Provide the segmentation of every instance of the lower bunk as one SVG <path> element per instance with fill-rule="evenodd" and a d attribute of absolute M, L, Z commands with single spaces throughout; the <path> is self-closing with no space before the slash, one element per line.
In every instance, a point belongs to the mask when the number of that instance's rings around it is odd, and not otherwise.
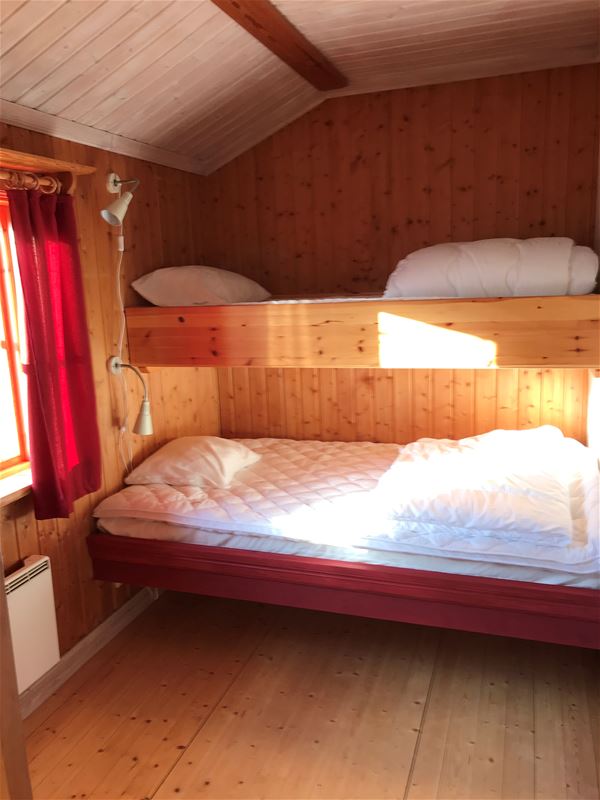
<path fill-rule="evenodd" d="M 597 461 L 586 447 L 547 427 L 533 431 L 498 431 L 458 442 L 425 439 L 404 447 L 390 444 L 318 442 L 266 439 L 228 441 L 210 437 L 192 437 L 170 443 L 127 477 L 128 487 L 103 501 L 96 510 L 100 531 L 87 538 L 96 579 L 225 597 L 595 648 L 600 648 L 600 586 Z M 246 454 L 221 486 L 213 466 L 223 464 L 234 449 Z M 212 461 L 193 459 L 208 445 Z"/>

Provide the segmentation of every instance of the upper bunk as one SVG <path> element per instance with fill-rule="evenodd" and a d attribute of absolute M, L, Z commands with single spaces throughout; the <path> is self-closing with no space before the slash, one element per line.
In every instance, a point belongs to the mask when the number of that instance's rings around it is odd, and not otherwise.
<path fill-rule="evenodd" d="M 126 310 L 130 360 L 141 367 L 182 366 L 327 367 L 401 368 L 592 367 L 600 366 L 600 294 L 572 296 L 439 299 L 418 300 L 358 298 L 283 300 L 229 305 L 178 307 L 134 307 Z"/>

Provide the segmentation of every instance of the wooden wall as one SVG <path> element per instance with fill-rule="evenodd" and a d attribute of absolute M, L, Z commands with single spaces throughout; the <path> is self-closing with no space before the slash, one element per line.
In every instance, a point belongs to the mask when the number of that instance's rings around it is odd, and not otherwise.
<path fill-rule="evenodd" d="M 420 247 L 444 241 L 509 236 L 568 235 L 581 244 L 592 244 L 596 198 L 600 88 L 599 64 L 331 99 L 224 167 L 202 183 L 203 263 L 232 268 L 260 281 L 275 294 L 379 291 L 400 257 Z M 367 439 L 404 442 L 423 436 L 462 437 L 499 427 L 522 428 L 548 422 L 560 426 L 564 432 L 585 442 L 587 375 L 584 370 L 502 370 L 498 371 L 270 369 L 219 369 L 222 428 L 224 435 L 338 439 Z"/>
<path fill-rule="evenodd" d="M 588 371 L 584 369 L 420 370 L 354 369 L 296 369 L 220 368 L 219 373 L 222 433 L 226 436 L 265 436 L 346 441 L 359 440 L 406 443 L 420 437 L 461 438 L 497 428 L 522 429 L 544 424 L 555 424 L 567 435 L 586 442 Z"/>
<path fill-rule="evenodd" d="M 597 172 L 600 65 L 596 64 L 331 99 L 234 160 L 203 182 L 202 207 L 198 210 L 204 263 L 233 269 L 255 278 L 275 294 L 379 291 L 398 260 L 408 252 L 433 243 L 505 236 L 569 235 L 581 244 L 592 244 Z"/>
<path fill-rule="evenodd" d="M 230 268 L 256 278 L 276 294 L 379 291 L 397 260 L 412 250 L 436 242 L 500 236 L 569 235 L 585 245 L 592 241 L 598 143 L 599 65 L 584 66 L 329 100 L 206 179 L 8 126 L 0 127 L 4 147 L 96 165 L 97 175 L 80 180 L 76 202 L 103 452 L 103 487 L 96 495 L 81 500 L 70 520 L 35 522 L 28 497 L 2 510 L 2 548 L 7 565 L 35 551 L 52 556 L 61 649 L 66 651 L 128 597 L 129 590 L 93 583 L 84 540 L 91 527 L 90 511 L 100 498 L 120 485 L 123 471 L 118 458 L 115 422 L 119 388 L 106 373 L 105 360 L 115 351 L 118 321 L 114 297 L 115 241 L 97 212 L 111 199 L 104 187 L 108 171 L 142 179 L 126 220 L 125 283 L 162 265 L 203 263 Z M 584 438 L 587 375 L 581 370 L 512 371 L 262 370 L 218 370 L 214 370 L 164 369 L 149 373 L 156 435 L 134 443 L 136 460 L 172 436 L 196 432 L 218 432 L 221 414 L 224 435 L 405 441 L 421 436 L 464 436 L 498 426 L 523 427 L 551 421 L 578 438 Z M 133 414 L 140 394 L 132 382 L 130 402 Z M 130 289 L 126 291 L 127 305 L 142 302 Z"/>
<path fill-rule="evenodd" d="M 122 177 L 139 177 L 142 183 L 130 207 L 125 226 L 127 246 L 123 264 L 124 286 L 137 276 L 165 264 L 182 263 L 196 259 L 199 251 L 195 213 L 198 177 L 12 127 L 1 126 L 1 144 L 9 148 L 97 166 L 97 174 L 80 179 L 75 201 L 97 398 L 103 461 L 103 486 L 97 494 L 80 500 L 70 520 L 35 521 L 30 498 L 25 498 L 1 510 L 1 544 L 7 568 L 32 552 L 51 555 L 61 651 L 67 650 L 106 617 L 131 594 L 129 589 L 93 583 L 84 540 L 92 525 L 90 511 L 104 495 L 121 487 L 123 471 L 117 452 L 116 410 L 119 406 L 119 387 L 106 371 L 106 359 L 117 350 L 118 320 L 114 284 L 116 250 L 110 227 L 100 219 L 99 210 L 113 198 L 105 190 L 106 174 L 114 170 Z M 218 433 L 219 425 L 216 373 L 210 369 L 166 369 L 148 374 L 155 430 L 154 437 L 133 437 L 136 460 L 173 436 L 195 433 Z M 132 376 L 130 381 L 130 408 L 133 420 L 139 406 L 139 390 Z M 127 290 L 127 302 L 134 302 L 134 292 Z"/>

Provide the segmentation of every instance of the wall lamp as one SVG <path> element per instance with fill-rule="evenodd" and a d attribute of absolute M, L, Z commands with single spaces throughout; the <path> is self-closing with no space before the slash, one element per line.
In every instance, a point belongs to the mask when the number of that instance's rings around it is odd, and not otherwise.
<path fill-rule="evenodd" d="M 140 184 L 139 179 L 131 179 L 121 180 L 116 173 L 110 173 L 107 178 L 107 182 L 106 187 L 109 192 L 115 194 L 120 192 L 123 185 L 132 185 L 130 190 L 126 191 L 100 212 L 102 218 L 111 226 L 121 226 L 134 193 Z"/>
<path fill-rule="evenodd" d="M 144 393 L 142 402 L 140 408 L 133 430 L 137 435 L 145 436 L 153 434 L 153 426 L 147 386 L 140 370 L 136 367 L 128 363 L 122 361 L 119 356 L 112 356 L 108 361 L 107 365 L 110 372 L 114 375 L 121 375 L 123 369 L 130 369 L 137 375 L 142 384 Z"/>

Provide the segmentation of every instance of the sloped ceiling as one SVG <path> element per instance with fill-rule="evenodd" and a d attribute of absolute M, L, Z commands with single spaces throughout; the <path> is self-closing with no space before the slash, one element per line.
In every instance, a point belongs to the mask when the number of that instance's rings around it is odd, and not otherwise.
<path fill-rule="evenodd" d="M 277 8 L 350 79 L 348 88 L 334 92 L 319 92 L 251 36 L 209 0 L 1 0 L 0 89 L 3 121 L 203 174 L 211 172 L 332 95 L 366 92 L 582 63 L 599 60 L 600 3 L 596 0 L 273 0 Z"/>

